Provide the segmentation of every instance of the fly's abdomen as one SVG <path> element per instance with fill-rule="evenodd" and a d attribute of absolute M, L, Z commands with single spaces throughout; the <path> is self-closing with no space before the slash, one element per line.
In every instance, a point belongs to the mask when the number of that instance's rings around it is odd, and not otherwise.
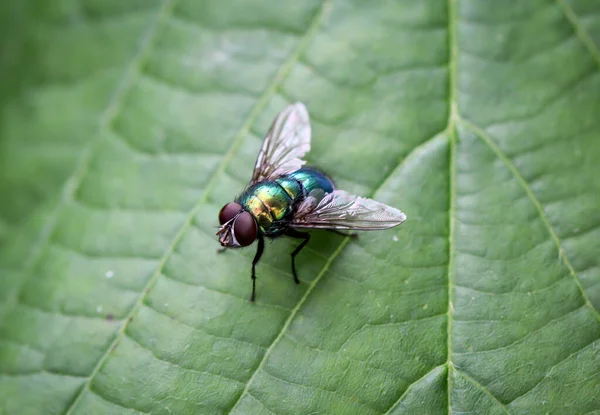
<path fill-rule="evenodd" d="M 285 189 L 279 183 L 272 181 L 266 181 L 255 184 L 246 190 L 239 198 L 238 202 L 250 213 L 255 217 L 261 230 L 268 235 L 272 234 L 275 229 L 272 229 L 274 224 L 287 218 L 292 212 L 293 200 Z"/>
<path fill-rule="evenodd" d="M 301 184 L 304 191 L 304 196 L 306 196 L 314 190 L 323 190 L 324 193 L 332 193 L 335 187 L 332 181 L 324 174 L 317 170 L 310 168 L 303 168 L 286 175 L 285 177 L 296 181 Z"/>
<path fill-rule="evenodd" d="M 282 176 L 275 180 L 284 190 L 292 200 L 296 200 L 303 197 L 303 188 L 300 181 L 288 176 Z"/>

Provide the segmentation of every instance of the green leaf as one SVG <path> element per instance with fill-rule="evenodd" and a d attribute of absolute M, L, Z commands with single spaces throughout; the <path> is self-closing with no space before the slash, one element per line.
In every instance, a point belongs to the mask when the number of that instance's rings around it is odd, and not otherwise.
<path fill-rule="evenodd" d="M 366 2 L 355 0 L 272 1 L 114 0 L 31 0 L 0 5 L 0 194 L 0 414 L 197 413 L 270 414 L 399 414 L 403 413 L 578 414 L 600 412 L 600 175 L 600 3 L 592 0 L 478 1 L 474 0 Z M 409 217 L 404 225 L 389 231 L 360 234 L 358 240 L 318 231 L 298 258 L 300 285 L 292 283 L 289 254 L 297 242 L 280 239 L 269 245 L 258 267 L 258 302 L 249 303 L 252 248 L 216 254 L 217 211 L 246 185 L 266 128 L 280 109 L 296 100 L 307 103 L 313 123 L 313 147 L 308 161 L 328 171 L 339 187 L 401 208 Z"/>

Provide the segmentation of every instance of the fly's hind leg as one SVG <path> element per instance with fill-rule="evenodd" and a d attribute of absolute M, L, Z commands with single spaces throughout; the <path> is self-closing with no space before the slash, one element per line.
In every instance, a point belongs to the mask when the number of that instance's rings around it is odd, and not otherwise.
<path fill-rule="evenodd" d="M 255 268 L 261 258 L 262 254 L 264 250 L 264 237 L 259 234 L 258 237 L 258 242 L 257 251 L 254 258 L 252 262 L 252 272 L 251 276 L 252 280 L 252 291 L 250 301 L 254 302 L 255 298 L 256 284 L 256 277 Z"/>
<path fill-rule="evenodd" d="M 285 235 L 294 238 L 299 239 L 303 239 L 299 246 L 293 251 L 291 255 L 292 261 L 292 271 L 294 280 L 296 284 L 299 284 L 300 282 L 297 276 L 295 264 L 295 258 L 298 253 L 306 246 L 310 239 L 310 233 L 300 232 L 292 228 L 291 228 L 286 231 Z"/>

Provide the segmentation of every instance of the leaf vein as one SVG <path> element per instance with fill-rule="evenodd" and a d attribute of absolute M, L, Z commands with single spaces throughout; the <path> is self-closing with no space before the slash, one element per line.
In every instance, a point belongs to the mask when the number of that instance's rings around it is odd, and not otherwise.
<path fill-rule="evenodd" d="M 28 349 L 39 354 L 43 356 L 45 356 L 45 350 L 36 348 L 32 345 L 5 338 L 0 338 L 0 343 L 4 343 L 10 346 L 18 348 L 27 349 Z"/>
<path fill-rule="evenodd" d="M 572 25 L 575 31 L 577 36 L 587 49 L 600 68 L 600 53 L 596 47 L 593 41 L 584 29 L 578 17 L 573 9 L 569 6 L 565 0 L 557 0 L 558 5 L 561 10 L 565 15 L 570 24 Z"/>
<path fill-rule="evenodd" d="M 33 273 L 35 266 L 40 259 L 43 247 L 47 245 L 58 222 L 58 218 L 65 207 L 73 198 L 78 187 L 89 170 L 93 157 L 94 152 L 105 134 L 103 134 L 108 128 L 110 123 L 118 113 L 126 95 L 136 79 L 143 63 L 153 44 L 157 28 L 171 5 L 172 0 L 165 0 L 163 4 L 159 9 L 156 17 L 142 35 L 140 39 L 138 50 L 122 76 L 110 99 L 107 107 L 101 116 L 96 137 L 84 149 L 77 160 L 75 169 L 69 178 L 65 182 L 59 202 L 50 215 L 33 245 L 32 252 L 25 262 L 24 277 L 21 283 L 8 298 L 6 309 L 10 309 L 15 303 L 19 296 L 21 291 Z"/>
<path fill-rule="evenodd" d="M 300 308 L 304 303 L 316 285 L 328 271 L 331 264 L 337 257 L 353 237 L 345 237 L 335 251 L 331 255 L 326 263 L 321 270 L 310 284 L 305 293 L 291 312 L 290 315 L 284 324 L 278 335 L 273 341 L 265 353 L 261 361 L 254 371 L 252 376 L 247 383 L 246 387 L 238 399 L 232 407 L 229 413 L 232 413 L 239 403 L 244 395 L 248 393 L 250 385 L 257 374 L 265 363 L 271 352 L 285 334 L 286 331 Z M 423 151 L 431 144 L 433 144 L 442 139 L 441 135 L 437 135 L 425 141 L 413 149 L 402 162 L 397 165 L 375 189 L 372 193 L 375 194 L 379 189 L 383 188 L 389 179 L 413 156 Z"/>
<path fill-rule="evenodd" d="M 266 405 L 266 404 L 261 401 L 256 397 L 249 392 L 246 394 L 252 399 L 255 401 L 270 414 L 277 415 L 278 415 L 269 408 Z"/>
<path fill-rule="evenodd" d="M 452 387 L 451 367 L 452 361 L 452 327 L 453 305 L 453 273 L 455 244 L 455 238 L 456 184 L 456 122 L 459 116 L 458 107 L 458 53 L 457 26 L 458 14 L 456 8 L 456 0 L 447 0 L 448 60 L 448 121 L 446 131 L 448 136 L 449 158 L 448 188 L 449 192 L 448 203 L 448 239 L 447 298 L 448 303 L 447 314 L 447 363 L 448 367 L 447 374 L 447 410 L 448 414 L 452 413 L 451 391 Z"/>
<path fill-rule="evenodd" d="M 559 256 L 567 268 L 587 306 L 591 309 L 597 320 L 600 321 L 600 314 L 592 304 L 587 296 L 575 271 L 556 233 L 550 223 L 545 213 L 542 205 L 518 169 L 486 132 L 482 130 L 478 127 L 466 120 L 462 120 L 463 124 L 479 137 L 487 144 L 500 160 L 502 160 L 515 177 L 535 206 L 544 225 L 547 229 L 559 252 Z"/>
<path fill-rule="evenodd" d="M 105 316 L 104 313 L 97 313 L 93 315 L 87 314 L 78 314 L 66 312 L 63 310 L 56 310 L 46 309 L 39 306 L 24 302 L 20 299 L 17 300 L 17 305 L 31 310 L 42 314 L 51 315 L 58 317 L 75 319 L 90 320 L 105 320 Z"/>
<path fill-rule="evenodd" d="M 261 345 L 242 340 L 232 337 L 219 336 L 212 333 L 202 328 L 194 326 L 188 323 L 182 321 L 171 315 L 166 314 L 165 312 L 156 309 L 147 304 L 144 304 L 145 307 L 149 309 L 158 314 L 168 318 L 180 324 L 204 335 L 209 336 L 216 339 L 225 340 L 241 344 L 242 345 L 263 350 L 266 348 Z"/>
<path fill-rule="evenodd" d="M 291 54 L 280 67 L 274 79 L 258 101 L 241 127 L 230 148 L 213 174 L 197 204 L 192 208 L 187 217 L 162 257 L 155 272 L 148 281 L 145 288 L 122 325 L 116 334 L 112 343 L 100 359 L 90 375 L 87 381 L 66 411 L 66 415 L 70 415 L 82 398 L 85 391 L 90 389 L 92 381 L 125 331 L 130 318 L 136 313 L 143 304 L 146 297 L 156 282 L 171 255 L 187 230 L 193 226 L 193 219 L 208 198 L 211 191 L 216 184 L 217 179 L 223 172 L 232 159 L 250 127 L 260 115 L 260 111 L 265 107 L 271 97 L 286 77 L 316 30 L 320 21 L 330 8 L 330 1 L 325 1 L 323 7 L 305 34 Z M 170 10 L 174 8 L 174 0 L 167 0 L 163 9 Z"/>
<path fill-rule="evenodd" d="M 231 86 L 217 80 L 215 80 L 208 86 L 199 87 L 194 85 L 186 85 L 178 83 L 172 79 L 168 79 L 150 71 L 147 67 L 146 70 L 141 74 L 142 80 L 157 87 L 171 90 L 183 95 L 188 95 L 192 97 L 209 96 L 218 96 L 247 98 L 255 100 L 259 99 L 260 95 L 250 88 L 239 85 Z M 193 61 L 188 64 L 193 69 Z"/>
<path fill-rule="evenodd" d="M 246 303 L 248 299 L 229 293 L 199 284 L 195 284 L 185 281 L 178 279 L 163 272 L 162 275 L 165 279 L 190 287 L 198 288 L 203 290 L 217 294 L 233 299 L 237 301 Z M 287 313 L 291 310 L 275 304 L 270 304 L 266 303 L 256 302 L 255 306 L 256 305 L 261 307 L 273 309 Z"/>
<path fill-rule="evenodd" d="M 362 365 L 379 372 L 383 373 L 383 374 L 392 376 L 396 378 L 400 378 L 397 373 L 392 372 L 372 365 L 368 361 L 356 359 L 348 356 L 342 355 L 341 358 Z M 335 351 L 331 351 L 312 346 L 301 342 L 290 335 L 286 333 L 284 336 L 292 342 L 300 346 L 319 353 L 326 354 L 340 354 L 341 347 Z"/>
<path fill-rule="evenodd" d="M 514 294 L 531 295 L 531 294 L 543 292 L 552 288 L 565 280 L 568 277 L 564 276 L 555 280 L 549 284 L 543 287 L 539 287 L 528 291 L 522 291 L 514 290 L 497 292 L 491 291 L 484 291 L 484 290 L 463 285 L 455 284 L 455 288 L 458 288 L 471 291 L 485 295 L 492 296 L 501 296 L 509 294 Z M 460 320 L 463 321 L 475 321 L 473 320 Z"/>
<path fill-rule="evenodd" d="M 493 394 L 483 385 L 475 379 L 466 373 L 455 368 L 454 369 L 455 371 L 478 389 L 482 391 L 487 395 L 497 404 L 502 408 L 505 413 L 510 414 L 507 407 Z"/>
<path fill-rule="evenodd" d="M 4 372 L 0 373 L 0 378 L 4 377 L 9 378 L 23 378 L 38 375 L 47 375 L 65 378 L 70 378 L 83 380 L 86 376 L 75 375 L 77 374 L 72 374 L 62 373 L 58 371 L 52 371 L 43 369 L 41 370 L 26 372 L 16 373 Z"/>
<path fill-rule="evenodd" d="M 290 385 L 300 387 L 300 388 L 314 390 L 337 396 L 352 402 L 357 403 L 361 406 L 376 412 L 379 410 L 375 408 L 366 403 L 361 401 L 357 398 L 352 396 L 347 395 L 336 390 L 332 390 L 304 384 L 289 380 L 278 376 L 272 373 L 265 369 L 263 369 L 263 373 L 270 377 L 274 379 Z"/>
<path fill-rule="evenodd" d="M 432 373 L 445 367 L 446 363 L 435 367 L 428 371 L 422 376 L 414 381 L 409 385 L 408 385 L 406 389 L 398 399 L 397 401 L 393 403 L 390 407 L 383 415 L 388 415 L 401 404 L 402 401 L 415 385 L 427 378 Z"/>
<path fill-rule="evenodd" d="M 509 118 L 505 119 L 495 119 L 492 123 L 485 128 L 492 128 L 501 127 L 506 124 L 530 121 L 542 116 L 560 102 L 569 92 L 576 91 L 598 74 L 591 64 L 590 69 L 582 72 L 579 76 L 563 85 L 559 86 L 555 93 L 547 97 L 536 105 L 531 104 L 529 109 L 519 115 L 513 115 Z M 562 140 L 568 139 L 564 136 L 560 136 L 555 140 L 543 140 L 540 145 L 526 150 L 526 152 L 543 149 Z"/>
<path fill-rule="evenodd" d="M 594 340 L 572 353 L 562 359 L 550 367 L 545 375 L 528 391 L 516 398 L 512 401 L 507 404 L 509 404 L 530 394 L 546 379 L 552 374 L 552 371 L 564 362 L 574 356 L 582 352 L 588 348 L 593 346 L 599 340 L 594 338 Z"/>
<path fill-rule="evenodd" d="M 571 315 L 576 313 L 584 307 L 583 305 L 577 308 L 557 317 L 552 318 L 535 329 L 529 332 L 523 336 L 517 339 L 506 345 L 491 349 L 481 350 L 470 352 L 462 352 L 464 353 L 457 352 L 457 355 L 465 356 L 466 355 L 475 355 L 489 353 L 493 352 L 494 353 L 501 350 L 505 350 L 515 345 L 525 342 L 529 338 L 538 332 L 543 330 L 552 324 L 567 318 Z"/>
<path fill-rule="evenodd" d="M 115 405 L 121 408 L 129 410 L 132 410 L 140 414 L 150 414 L 150 412 L 145 412 L 143 411 L 138 408 L 125 406 L 124 404 L 117 402 L 114 401 L 104 396 L 98 391 L 93 388 L 89 388 L 90 392 L 97 396 L 99 398 L 108 403 L 112 405 Z"/>
<path fill-rule="evenodd" d="M 224 380 L 233 382 L 237 384 L 243 384 L 244 382 L 240 380 L 229 377 L 219 373 L 215 373 L 208 371 L 204 371 L 186 367 L 180 364 L 164 358 L 157 355 L 157 353 L 137 339 L 129 333 L 125 332 L 123 335 L 132 341 L 144 350 L 150 353 L 155 359 L 159 361 L 167 364 L 170 366 L 176 367 L 186 372 L 202 375 L 207 375 L 223 379 Z"/>

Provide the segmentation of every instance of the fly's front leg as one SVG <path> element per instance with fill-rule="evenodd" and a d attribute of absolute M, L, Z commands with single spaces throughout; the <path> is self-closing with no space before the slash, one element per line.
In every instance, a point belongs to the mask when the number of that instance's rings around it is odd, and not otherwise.
<path fill-rule="evenodd" d="M 251 276 L 252 280 L 252 291 L 250 301 L 254 302 L 255 298 L 256 284 L 256 277 L 255 268 L 261 257 L 264 250 L 264 237 L 259 234 L 258 237 L 258 242 L 257 251 L 253 260 L 252 265 L 252 272 Z"/>
<path fill-rule="evenodd" d="M 310 233 L 300 232 L 292 228 L 291 228 L 286 231 L 285 235 L 293 238 L 300 239 L 304 239 L 297 248 L 293 251 L 291 255 L 292 261 L 292 271 L 295 283 L 299 284 L 300 282 L 297 276 L 295 264 L 295 258 L 298 253 L 306 246 L 310 239 Z"/>

